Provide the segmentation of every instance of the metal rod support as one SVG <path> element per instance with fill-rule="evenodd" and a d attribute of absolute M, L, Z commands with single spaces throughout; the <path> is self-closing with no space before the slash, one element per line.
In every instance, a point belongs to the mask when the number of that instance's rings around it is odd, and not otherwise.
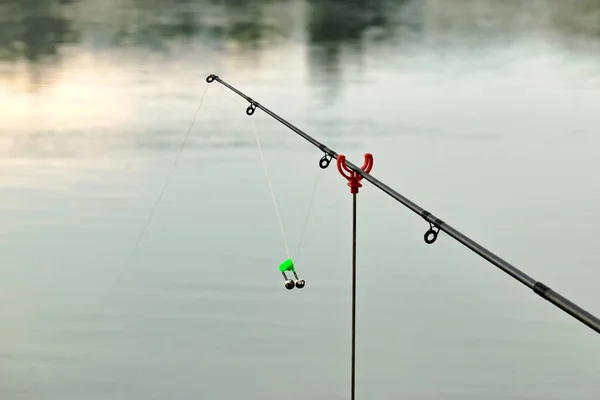
<path fill-rule="evenodd" d="M 353 226 L 352 231 L 352 325 L 351 332 L 352 330 L 351 345 L 351 400 L 355 400 L 355 375 L 356 355 L 355 357 L 356 349 L 356 276 L 357 269 L 356 262 L 356 246 L 357 242 L 356 238 L 357 226 L 357 193 L 352 193 L 353 201 L 353 214 L 352 221 Z"/>
<path fill-rule="evenodd" d="M 586 325 L 600 334 L 600 319 L 590 313 L 515 267 L 505 260 L 490 251 L 459 231 L 396 191 L 370 174 L 346 160 L 346 166 L 415 213 L 421 216 L 424 220 L 446 233 L 451 237 L 532 290 L 541 297 Z M 213 74 L 207 77 L 207 82 L 217 81 L 245 99 L 250 103 L 284 125 L 333 158 L 339 157 L 337 153 L 254 100 Z"/>

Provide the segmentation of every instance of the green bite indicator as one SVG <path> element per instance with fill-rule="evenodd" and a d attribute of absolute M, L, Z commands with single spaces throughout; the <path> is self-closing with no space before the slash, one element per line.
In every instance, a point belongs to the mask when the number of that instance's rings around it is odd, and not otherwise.
<path fill-rule="evenodd" d="M 280 264 L 279 269 L 282 273 L 285 279 L 285 286 L 289 291 L 295 287 L 302 289 L 305 285 L 305 280 L 299 279 L 295 271 L 294 263 L 291 259 L 287 259 Z M 287 277 L 286 272 L 292 272 L 296 280 L 295 282 Z"/>
<path fill-rule="evenodd" d="M 291 259 L 287 259 L 280 264 L 279 268 L 281 272 L 283 272 L 290 271 L 295 272 L 294 265 L 293 261 Z"/>

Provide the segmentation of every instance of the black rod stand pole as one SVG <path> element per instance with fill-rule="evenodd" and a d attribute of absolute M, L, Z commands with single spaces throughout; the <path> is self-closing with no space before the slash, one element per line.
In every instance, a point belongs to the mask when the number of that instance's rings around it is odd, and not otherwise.
<path fill-rule="evenodd" d="M 353 215 L 352 219 L 353 223 L 352 234 L 352 316 L 351 361 L 351 400 L 355 400 L 355 358 L 356 330 L 356 253 L 356 240 L 357 212 L 357 193 L 352 194 L 353 200 Z"/>
<path fill-rule="evenodd" d="M 357 246 L 357 195 L 362 184 L 359 182 L 363 179 L 353 171 L 345 166 L 345 155 L 339 155 L 336 161 L 337 168 L 340 173 L 347 181 L 347 186 L 350 187 L 350 192 L 352 195 L 352 269 L 351 292 L 352 302 L 351 317 L 352 321 L 351 326 L 351 400 L 355 400 L 356 344 L 356 298 L 357 264 L 356 260 Z M 367 152 L 362 168 L 366 173 L 371 171 L 373 164 L 373 156 Z"/>
<path fill-rule="evenodd" d="M 542 283 L 529 276 L 448 224 L 399 193 L 367 172 L 358 167 L 349 161 L 345 160 L 345 164 L 348 168 L 409 209 L 423 218 L 432 227 L 428 232 L 433 232 L 433 239 L 426 243 L 433 243 L 437 237 L 437 232 L 442 231 L 492 264 L 529 288 L 541 297 L 586 325 L 600 334 L 600 319 L 588 312 Z M 255 107 L 259 108 L 276 120 L 308 141 L 329 156 L 338 159 L 338 154 L 309 135 L 221 79 L 212 73 L 206 79 L 209 84 L 215 80 L 250 102 L 247 112 L 251 116 Z M 248 112 L 251 108 L 252 113 Z"/>

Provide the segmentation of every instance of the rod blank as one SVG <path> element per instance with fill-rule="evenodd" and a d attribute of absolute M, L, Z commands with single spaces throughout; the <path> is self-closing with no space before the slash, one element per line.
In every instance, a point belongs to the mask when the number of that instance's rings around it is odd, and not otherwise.
<path fill-rule="evenodd" d="M 454 239 L 532 290 L 541 297 L 578 320 L 600 334 L 600 319 L 588 312 L 542 283 L 524 273 L 505 260 L 490 251 L 459 231 L 396 191 L 370 174 L 365 172 L 346 159 L 345 164 L 351 169 L 385 193 L 421 217 L 432 226 L 446 233 Z M 251 107 L 260 109 L 279 122 L 302 137 L 329 156 L 337 159 L 337 153 L 301 130 L 215 75 L 211 74 L 206 79 L 208 83 L 217 81 L 249 102 Z"/>

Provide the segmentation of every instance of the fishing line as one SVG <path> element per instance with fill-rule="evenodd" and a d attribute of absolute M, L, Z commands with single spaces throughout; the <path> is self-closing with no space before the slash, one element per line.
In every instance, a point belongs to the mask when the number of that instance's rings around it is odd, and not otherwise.
<path fill-rule="evenodd" d="M 289 248 L 287 244 L 286 236 L 284 230 L 282 220 L 280 216 L 274 192 L 264 157 L 255 121 L 252 119 L 254 133 L 264 169 L 270 189 L 273 201 L 277 215 L 288 258 L 290 258 Z M 309 220 L 312 207 L 317 190 L 321 175 L 318 175 L 313 190 L 310 200 L 307 213 L 304 221 L 296 251 L 296 259 L 298 258 L 306 228 Z M 237 104 L 241 103 L 231 94 L 231 99 Z"/>
<path fill-rule="evenodd" d="M 202 95 L 197 108 L 184 138 L 181 143 L 177 154 L 157 199 L 154 204 L 142 230 L 139 235 L 135 244 L 127 259 L 125 266 L 128 266 L 147 232 L 154 215 L 162 199 L 171 180 L 172 175 L 176 168 L 181 155 L 188 141 L 198 114 L 203 104 L 204 99 L 210 85 L 207 85 Z M 118 284 L 124 272 L 123 270 L 115 282 L 114 285 Z"/>
<path fill-rule="evenodd" d="M 137 240 L 133 249 L 129 255 L 125 266 L 115 281 L 114 280 L 112 291 L 115 287 L 120 281 L 125 269 L 129 264 L 149 227 L 151 221 L 160 203 L 174 171 L 177 165 L 184 148 L 187 143 L 198 114 L 202 106 L 206 94 L 210 86 L 207 85 L 200 99 L 199 104 L 195 112 L 189 127 L 179 149 L 171 169 L 168 174 L 167 178 L 153 207 Z M 105 296 L 105 297 L 100 303 L 100 308 L 102 308 L 108 299 L 110 291 Z M 34 363 L 31 368 L 32 374 L 35 371 L 38 363 Z"/>
<path fill-rule="evenodd" d="M 294 263 L 290 256 L 289 249 L 285 232 L 271 181 L 259 138 L 258 130 L 254 121 L 252 121 L 255 138 L 265 173 L 270 190 L 281 232 L 286 252 L 288 258 L 279 265 L 279 269 L 285 280 L 285 286 L 289 291 L 295 287 L 301 289 L 305 287 L 305 280 L 299 278 L 296 272 Z M 287 277 L 286 272 L 292 272 L 295 278 L 295 281 Z M 316 191 L 316 184 L 315 187 L 309 208 L 309 213 Z M 249 116 L 253 114 L 254 109 L 248 108 L 246 112 Z M 239 104 L 238 99 L 231 95 L 231 100 L 237 104 Z M 308 215 L 306 216 L 304 229 L 308 220 Z M 301 239 L 298 246 L 298 250 L 299 252 Z M 316 183 L 318 185 L 318 178 Z M 302 235 L 303 235 L 304 230 L 303 228 Z"/>
<path fill-rule="evenodd" d="M 290 258 L 290 254 L 282 219 L 280 214 L 278 205 L 271 180 L 259 137 L 258 130 L 256 124 L 254 120 L 252 120 L 253 130 L 262 165 L 268 184 L 279 225 L 286 252 L 288 259 Z M 232 96 L 228 97 L 237 104 L 240 104 L 237 98 L 233 97 L 229 92 L 228 94 Z"/>
<path fill-rule="evenodd" d="M 282 220 L 279 211 L 275 195 L 273 188 L 264 156 L 260 142 L 258 132 L 255 121 L 252 119 L 252 123 L 257 145 L 265 174 L 267 179 L 272 198 L 276 213 L 285 247 L 288 260 L 290 257 L 289 248 L 287 242 Z"/>

